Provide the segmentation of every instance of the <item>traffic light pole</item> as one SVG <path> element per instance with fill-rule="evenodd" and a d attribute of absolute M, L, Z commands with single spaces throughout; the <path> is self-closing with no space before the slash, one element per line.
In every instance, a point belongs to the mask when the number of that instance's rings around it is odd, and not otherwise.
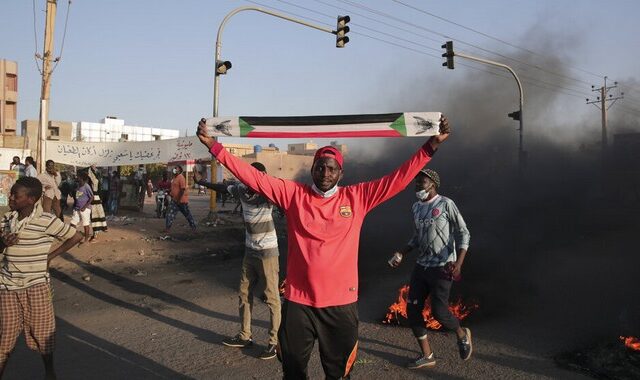
<path fill-rule="evenodd" d="M 229 19 L 236 14 L 243 11 L 256 11 L 318 30 L 326 33 L 337 34 L 333 30 L 282 14 L 258 7 L 247 6 L 234 9 L 225 16 L 218 29 L 216 41 L 215 54 L 215 62 L 216 68 L 221 59 L 222 36 L 224 28 Z M 213 111 L 213 117 L 218 117 L 219 91 L 219 82 L 220 76 L 217 72 L 214 76 Z M 214 219 L 217 206 L 216 203 L 216 193 L 211 190 L 210 200 L 209 219 Z M 211 175 L 212 181 L 215 181 L 217 176 L 216 164 L 212 160 L 211 171 Z"/>
<path fill-rule="evenodd" d="M 462 53 L 454 52 L 454 55 L 471 60 L 486 64 L 503 68 L 509 71 L 517 82 L 519 93 L 519 140 L 518 157 L 519 175 L 523 175 L 524 161 L 523 132 L 523 100 L 524 102 L 523 88 L 520 80 L 513 69 L 506 65 L 501 63 L 472 56 L 468 55 Z"/>
<path fill-rule="evenodd" d="M 309 27 L 328 33 L 334 34 L 334 31 L 328 28 L 319 26 L 282 14 L 261 8 L 257 7 L 246 6 L 244 7 L 240 7 L 233 10 L 227 14 L 221 23 L 218 30 L 216 42 L 215 57 L 215 62 L 221 61 L 222 34 L 225 26 L 229 19 L 236 14 L 242 11 L 256 11 Z M 214 82 L 213 109 L 213 117 L 218 117 L 219 84 L 219 75 L 215 75 Z"/>

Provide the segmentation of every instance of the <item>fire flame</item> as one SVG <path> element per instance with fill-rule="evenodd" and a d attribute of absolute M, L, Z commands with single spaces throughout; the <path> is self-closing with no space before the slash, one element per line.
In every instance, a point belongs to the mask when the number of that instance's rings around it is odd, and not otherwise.
<path fill-rule="evenodd" d="M 640 351 L 640 339 L 635 337 L 629 337 L 619 336 L 620 340 L 624 342 L 625 346 L 630 349 L 636 351 Z"/>
<path fill-rule="evenodd" d="M 386 324 L 400 324 L 400 316 L 406 319 L 407 317 L 407 299 L 410 286 L 406 285 L 399 289 L 398 300 L 390 306 L 387 314 L 383 322 Z M 470 314 L 480 306 L 476 304 L 465 305 L 460 299 L 449 304 L 449 308 L 458 320 L 463 320 Z M 430 329 L 437 330 L 443 326 L 432 316 L 431 311 L 430 303 L 426 302 L 422 314 L 425 322 L 425 326 Z"/>

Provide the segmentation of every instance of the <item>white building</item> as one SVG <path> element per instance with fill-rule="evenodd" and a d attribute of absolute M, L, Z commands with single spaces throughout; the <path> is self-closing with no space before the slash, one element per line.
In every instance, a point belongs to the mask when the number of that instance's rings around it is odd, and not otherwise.
<path fill-rule="evenodd" d="M 179 137 L 179 130 L 165 129 L 125 125 L 124 119 L 119 119 L 115 117 L 107 116 L 98 123 L 81 121 L 79 122 L 72 122 L 72 137 L 74 141 L 97 142 L 113 142 L 136 141 L 150 141 L 172 139 Z"/>

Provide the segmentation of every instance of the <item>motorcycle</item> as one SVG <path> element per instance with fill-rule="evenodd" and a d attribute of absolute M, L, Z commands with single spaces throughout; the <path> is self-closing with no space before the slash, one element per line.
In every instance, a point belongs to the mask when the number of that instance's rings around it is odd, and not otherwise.
<path fill-rule="evenodd" d="M 170 199 L 169 191 L 161 189 L 157 191 L 155 199 L 156 199 L 156 214 L 158 218 L 165 218 Z"/>

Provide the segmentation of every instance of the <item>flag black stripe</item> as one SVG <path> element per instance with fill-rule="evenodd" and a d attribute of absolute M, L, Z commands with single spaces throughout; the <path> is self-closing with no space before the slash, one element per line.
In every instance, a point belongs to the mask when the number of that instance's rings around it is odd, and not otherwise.
<path fill-rule="evenodd" d="M 249 116 L 239 116 L 240 119 L 253 126 L 295 126 L 318 125 L 325 125 L 379 123 L 391 123 L 399 118 L 404 113 L 390 113 L 386 114 L 371 114 L 349 115 L 334 115 L 312 116 L 283 116 L 271 117 Z"/>

